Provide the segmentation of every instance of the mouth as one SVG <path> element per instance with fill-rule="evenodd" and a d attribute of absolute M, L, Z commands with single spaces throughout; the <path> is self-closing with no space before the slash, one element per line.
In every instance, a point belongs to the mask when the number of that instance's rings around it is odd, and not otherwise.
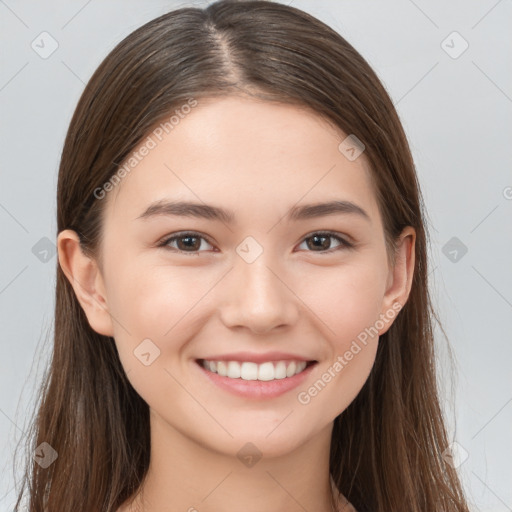
<path fill-rule="evenodd" d="M 270 361 L 259 363 L 248 361 L 233 361 L 196 359 L 196 363 L 208 372 L 230 379 L 237 379 L 247 381 L 261 381 L 265 382 L 292 378 L 302 373 L 312 366 L 319 362 L 315 360 L 308 361 L 298 360 L 290 360 Z"/>
<path fill-rule="evenodd" d="M 289 392 L 303 383 L 318 365 L 318 361 L 286 360 L 268 361 L 257 364 L 251 361 L 227 361 L 196 359 L 195 364 L 201 374 L 206 378 L 205 382 L 221 390 L 245 399 L 262 400 L 276 398 Z"/>

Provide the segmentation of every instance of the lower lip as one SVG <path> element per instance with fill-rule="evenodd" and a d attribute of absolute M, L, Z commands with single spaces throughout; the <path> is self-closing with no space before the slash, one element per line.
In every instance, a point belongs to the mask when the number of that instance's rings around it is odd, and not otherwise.
<path fill-rule="evenodd" d="M 221 376 L 204 368 L 201 364 L 195 361 L 195 363 L 208 379 L 221 388 L 241 397 L 247 398 L 260 399 L 275 398 L 297 387 L 306 379 L 317 364 L 316 362 L 307 367 L 300 373 L 293 376 L 282 379 L 276 379 L 269 381 L 234 379 Z"/>

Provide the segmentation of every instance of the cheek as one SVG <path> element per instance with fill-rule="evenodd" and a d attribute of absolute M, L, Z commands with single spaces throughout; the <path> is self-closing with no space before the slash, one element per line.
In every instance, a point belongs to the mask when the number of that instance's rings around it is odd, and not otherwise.
<path fill-rule="evenodd" d="M 116 271 L 116 281 L 111 291 L 113 296 L 112 307 L 113 316 L 120 322 L 114 322 L 114 337 L 121 362 L 133 386 L 145 400 L 151 399 L 155 389 L 166 389 L 173 380 L 166 371 L 184 365 L 179 371 L 188 372 L 186 365 L 190 364 L 189 343 L 215 313 L 215 304 L 212 304 L 208 292 L 219 280 L 218 272 L 194 270 L 185 266 L 156 265 L 150 262 L 133 263 L 122 265 L 120 261 Z M 156 356 L 148 367 L 137 356 L 148 352 L 150 361 Z"/>
<path fill-rule="evenodd" d="M 201 287 L 195 286 L 192 280 L 179 275 L 179 269 L 172 272 L 161 267 L 147 266 L 142 265 L 135 272 L 132 267 L 118 268 L 117 285 L 113 291 L 113 315 L 116 319 L 114 331 L 114 336 L 121 363 L 131 384 L 137 392 L 150 406 L 158 408 L 158 401 L 165 398 L 168 404 L 179 391 L 172 376 L 179 361 L 182 350 L 189 338 L 190 320 L 193 316 L 193 306 L 204 294 Z"/>
<path fill-rule="evenodd" d="M 184 317 L 192 306 L 194 297 L 200 291 L 191 282 L 180 278 L 176 273 L 149 265 L 123 265 L 121 260 L 116 269 L 116 274 L 109 291 L 109 308 L 113 318 L 114 330 L 114 335 L 120 356 L 125 367 L 133 367 L 134 357 L 133 351 L 147 338 L 152 341 L 160 351 L 160 358 L 170 349 L 175 352 L 178 347 L 168 346 L 174 338 L 173 333 L 181 327 L 180 319 Z"/>
<path fill-rule="evenodd" d="M 316 285 L 310 293 L 307 303 L 319 318 L 317 325 L 327 342 L 323 361 L 310 385 L 298 391 L 297 400 L 311 416 L 333 419 L 346 409 L 359 393 L 366 381 L 374 364 L 378 346 L 378 336 L 374 327 L 379 318 L 383 295 L 383 285 L 382 274 L 377 267 L 368 265 L 346 267 L 330 274 L 329 279 L 323 279 L 323 287 Z"/>
<path fill-rule="evenodd" d="M 303 287 L 302 296 L 307 298 L 305 302 L 323 323 L 325 336 L 337 350 L 345 350 L 346 345 L 367 328 L 373 326 L 378 319 L 382 306 L 385 274 L 376 262 L 362 261 L 356 264 L 343 266 L 314 276 L 307 280 L 307 289 Z"/>
<path fill-rule="evenodd" d="M 118 267 L 115 285 L 112 294 L 114 298 L 112 305 L 113 314 L 121 318 L 130 326 L 129 331 L 147 337 L 153 336 L 160 338 L 174 326 L 201 298 L 206 287 L 205 278 L 185 268 L 147 264 L 142 261 L 139 265 L 132 264 Z"/>

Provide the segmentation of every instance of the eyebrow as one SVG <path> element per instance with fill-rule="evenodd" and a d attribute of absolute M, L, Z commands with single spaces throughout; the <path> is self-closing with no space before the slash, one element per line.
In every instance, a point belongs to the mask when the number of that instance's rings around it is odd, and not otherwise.
<path fill-rule="evenodd" d="M 217 206 L 193 202 L 160 200 L 153 203 L 140 215 L 135 219 L 146 219 L 158 216 L 172 216 L 189 217 L 220 221 L 227 224 L 233 224 L 235 220 L 235 215 L 233 212 Z M 287 212 L 286 217 L 288 221 L 296 221 L 338 214 L 355 214 L 371 222 L 370 217 L 364 209 L 352 202 L 348 201 L 329 201 L 331 202 L 317 203 L 300 206 L 294 206 Z"/>

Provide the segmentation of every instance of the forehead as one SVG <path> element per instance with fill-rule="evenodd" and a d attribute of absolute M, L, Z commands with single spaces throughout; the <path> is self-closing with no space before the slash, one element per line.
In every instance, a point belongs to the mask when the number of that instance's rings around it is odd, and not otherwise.
<path fill-rule="evenodd" d="M 349 200 L 364 204 L 368 213 L 375 214 L 376 204 L 372 189 L 370 168 L 363 154 L 352 162 L 337 147 L 348 136 L 319 115 L 304 107 L 238 97 L 199 99 L 197 105 L 179 117 L 175 116 L 174 124 L 159 124 L 133 152 L 138 155 L 136 160 L 125 160 L 126 175 L 108 196 L 110 215 L 135 218 L 151 202 L 168 198 L 229 204 L 232 209 L 249 216 L 274 206 L 278 209 L 287 208 L 300 201 Z"/>

